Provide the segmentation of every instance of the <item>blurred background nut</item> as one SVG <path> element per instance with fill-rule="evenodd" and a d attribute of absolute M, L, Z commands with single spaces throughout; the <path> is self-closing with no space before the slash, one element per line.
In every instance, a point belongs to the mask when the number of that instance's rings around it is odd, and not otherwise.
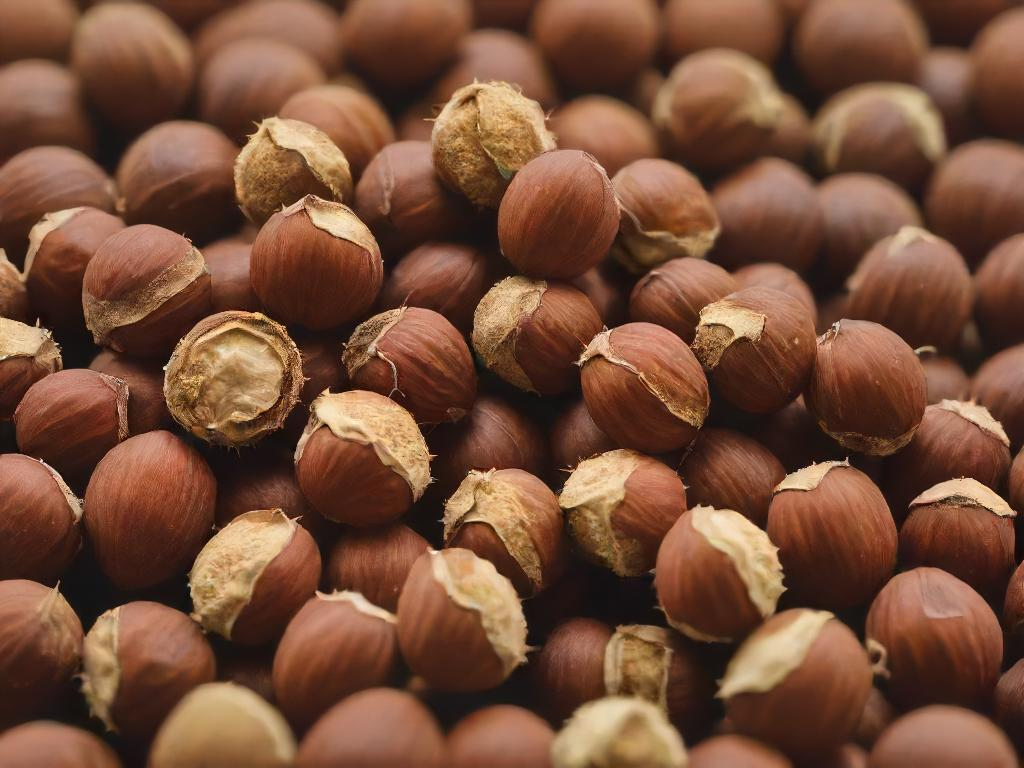
<path fill-rule="evenodd" d="M 610 176 L 617 174 L 621 168 L 637 160 L 656 157 L 659 153 L 656 133 L 648 118 L 628 104 L 607 96 L 588 95 L 576 98 L 555 109 L 551 116 L 550 125 L 560 148 L 582 150 L 594 156 Z"/>
<path fill-rule="evenodd" d="M 450 768 L 472 768 L 484 764 L 500 768 L 514 768 L 515 764 L 540 766 L 549 764 L 549 755 L 554 733 L 549 725 L 527 709 L 510 705 L 494 705 L 479 710 L 461 719 L 453 728 L 447 738 L 448 759 Z"/>
<path fill-rule="evenodd" d="M 705 3 L 700 0 L 667 0 L 662 11 L 662 23 L 664 30 L 663 52 L 669 61 L 676 61 L 695 51 L 711 48 L 728 48 L 741 51 L 769 66 L 773 64 L 782 47 L 785 31 L 783 14 L 777 0 L 726 0 L 714 3 Z"/>
<path fill-rule="evenodd" d="M 744 266 L 734 272 L 733 276 L 737 281 L 741 289 L 759 287 L 772 289 L 785 293 L 805 306 L 810 310 L 813 319 L 817 319 L 817 306 L 812 290 L 805 280 L 793 270 L 775 262 L 759 262 Z"/>
<path fill-rule="evenodd" d="M 11 761 L 28 765 L 45 763 L 56 766 L 85 764 L 99 768 L 121 768 L 121 763 L 113 749 L 93 733 L 80 728 L 51 721 L 42 720 L 23 724 L 5 731 L 0 737 L 0 748 Z"/>
<path fill-rule="evenodd" d="M 974 308 L 974 316 L 984 341 L 994 349 L 1010 346 L 1024 341 L 1024 328 L 1014 320 L 1024 299 L 1024 235 L 1017 235 L 1009 238 L 998 245 L 984 258 L 974 277 L 976 297 Z"/>
<path fill-rule="evenodd" d="M 972 83 L 973 105 L 984 125 L 998 135 L 1018 138 L 1024 131 L 1024 109 L 1021 105 L 1024 93 L 1013 73 L 1019 70 L 1024 60 L 1018 44 L 1024 29 L 1024 13 L 1019 9 L 1014 9 L 998 15 L 983 27 L 971 47 Z"/>
<path fill-rule="evenodd" d="M 916 84 L 930 99 L 934 107 L 941 115 L 947 144 L 951 147 L 967 141 L 978 133 L 978 122 L 973 103 L 974 77 L 973 64 L 969 53 L 960 48 L 948 47 L 937 47 L 930 50 L 923 61 Z"/>
<path fill-rule="evenodd" d="M 4 62 L 25 59 L 52 59 L 61 61 L 66 58 L 75 26 L 79 17 L 79 11 L 73 0 L 14 0 L 4 3 L 0 15 L 0 61 Z"/>
<path fill-rule="evenodd" d="M 959 707 L 935 705 L 916 710 L 901 717 L 882 733 L 870 755 L 870 765 L 882 768 L 895 768 L 917 764 L 986 764 L 998 768 L 1010 768 L 1017 764 L 1017 759 L 1005 734 L 979 714 Z"/>

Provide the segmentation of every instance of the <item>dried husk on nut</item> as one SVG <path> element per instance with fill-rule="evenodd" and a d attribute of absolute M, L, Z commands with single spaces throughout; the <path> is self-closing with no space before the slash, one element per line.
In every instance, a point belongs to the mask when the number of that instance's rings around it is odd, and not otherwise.
<path fill-rule="evenodd" d="M 293 765 L 296 748 L 295 739 L 286 721 L 275 708 L 255 692 L 243 686 L 226 681 L 201 685 L 185 696 L 168 716 L 157 734 L 149 753 L 149 768 L 178 768 L 209 765 L 247 765 L 256 768 L 287 768 Z"/>
<path fill-rule="evenodd" d="M 443 522 L 445 545 L 467 548 L 492 561 L 501 573 L 511 580 L 520 594 L 528 598 L 557 581 L 563 571 L 567 555 L 562 529 L 562 515 L 556 498 L 543 482 L 526 472 L 516 469 L 492 470 L 482 472 L 471 470 L 445 505 Z"/>
<path fill-rule="evenodd" d="M 299 350 L 283 327 L 260 313 L 230 311 L 208 316 L 179 341 L 166 367 L 164 391 L 168 408 L 175 420 L 195 436 L 214 444 L 237 446 L 250 444 L 281 427 L 298 400 L 304 380 Z"/>
<path fill-rule="evenodd" d="M 557 735 L 552 745 L 551 756 L 553 768 L 589 768 L 602 765 L 615 766 L 619 768 L 684 768 L 687 763 L 687 754 L 681 737 L 657 706 L 641 699 L 621 696 L 610 696 L 582 705 Z"/>
<path fill-rule="evenodd" d="M 7 258 L 4 249 L 0 247 L 0 318 L 8 318 L 21 321 L 27 320 L 29 312 L 29 302 L 24 278 L 22 274 Z M 28 270 L 28 261 L 26 261 L 26 274 Z"/>
<path fill-rule="evenodd" d="M 671 468 L 653 458 L 632 450 L 618 449 L 581 461 L 567 478 L 558 502 L 566 514 L 566 524 L 571 537 L 584 556 L 624 577 L 644 575 L 653 566 L 660 540 L 686 509 L 686 498 L 682 481 Z"/>
<path fill-rule="evenodd" d="M 544 111 L 538 103 L 525 97 L 514 86 L 500 82 L 468 84 L 455 92 L 435 120 L 431 138 L 435 168 L 443 181 L 481 207 L 497 208 L 510 180 L 523 165 L 542 152 L 556 148 L 555 138 L 546 128 Z"/>
<path fill-rule="evenodd" d="M 250 220 L 259 225 L 284 206 L 288 206 L 308 194 L 338 202 L 352 200 L 353 183 L 348 161 L 343 153 L 323 131 L 303 121 L 271 117 L 262 121 L 236 159 L 234 170 L 236 196 L 241 209 Z"/>
<path fill-rule="evenodd" d="M 27 325 L 12 319 L 0 317 L 0 419 L 8 419 L 12 416 L 24 393 L 34 383 L 45 376 L 62 369 L 62 360 L 59 348 L 49 331 L 43 328 Z"/>
<path fill-rule="evenodd" d="M 472 340 L 474 350 L 487 367 L 503 379 L 520 389 L 530 392 L 535 392 L 533 384 L 514 355 L 521 321 L 530 317 L 540 307 L 543 296 L 547 289 L 547 281 L 531 279 L 523 276 L 513 276 L 499 282 L 484 295 L 474 313 Z"/>

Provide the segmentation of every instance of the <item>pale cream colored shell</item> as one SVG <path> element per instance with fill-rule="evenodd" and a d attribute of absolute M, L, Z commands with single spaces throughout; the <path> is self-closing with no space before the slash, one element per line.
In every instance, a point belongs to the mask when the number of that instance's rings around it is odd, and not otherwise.
<path fill-rule="evenodd" d="M 527 392 L 536 392 L 532 382 L 520 365 L 515 354 L 521 321 L 530 318 L 540 306 L 548 284 L 542 280 L 535 280 L 522 276 L 513 276 L 498 282 L 486 293 L 478 304 L 474 313 L 472 343 L 475 352 L 487 368 L 512 385 Z"/>
<path fill-rule="evenodd" d="M 12 319 L 0 317 L 0 361 L 12 358 L 34 358 L 36 364 L 52 373 L 62 369 L 62 360 L 59 348 L 49 330 L 35 326 L 30 326 Z"/>
<path fill-rule="evenodd" d="M 456 90 L 435 119 L 431 137 L 434 166 L 441 179 L 449 186 L 465 195 L 475 204 L 482 207 L 497 208 L 511 179 L 527 162 L 543 152 L 556 148 L 555 138 L 547 128 L 545 113 L 538 103 L 525 97 L 516 87 L 503 82 L 475 83 Z"/>
<path fill-rule="evenodd" d="M 595 768 L 599 766 L 613 768 L 685 768 L 688 760 L 683 740 L 658 707 L 639 698 L 610 696 L 581 705 L 556 736 L 551 748 L 552 768 Z"/>
<path fill-rule="evenodd" d="M 717 696 L 723 700 L 742 693 L 761 693 L 772 690 L 801 665 L 827 622 L 835 618 L 831 612 L 800 609 L 800 615 L 792 622 L 769 634 L 758 634 L 751 637 L 740 646 L 728 665 Z"/>
<path fill-rule="evenodd" d="M 203 684 L 189 692 L 174 708 L 159 729 L 149 754 L 148 768 L 210 768 L 214 766 L 245 766 L 249 768 L 289 768 L 293 763 L 296 751 L 295 739 L 284 717 L 258 694 L 243 686 L 225 682 Z"/>
<path fill-rule="evenodd" d="M 339 602 L 346 603 L 361 614 L 378 619 L 390 624 L 397 624 L 397 618 L 394 614 L 370 602 L 361 593 L 354 591 L 341 591 L 335 590 L 330 593 L 316 592 L 315 599 L 327 602 Z"/>
<path fill-rule="evenodd" d="M 938 503 L 982 508 L 999 517 L 1014 518 L 1017 514 L 1002 497 L 975 479 L 965 477 L 941 482 L 918 495 L 910 504 L 910 508 Z"/>
<path fill-rule="evenodd" d="M 432 576 L 456 605 L 479 615 L 482 628 L 502 666 L 506 677 L 518 666 L 526 662 L 527 627 L 520 600 L 511 582 L 497 571 L 492 563 L 464 549 L 429 550 Z M 471 558 L 471 568 L 460 567 L 457 572 L 449 566 L 448 559 L 453 558 Z"/>
<path fill-rule="evenodd" d="M 310 419 L 297 445 L 295 459 L 299 461 L 309 437 L 318 429 L 326 426 L 337 438 L 371 446 L 380 461 L 401 476 L 409 485 L 414 501 L 421 497 L 430 481 L 430 455 L 424 438 L 411 414 L 404 408 L 388 398 L 373 393 L 352 391 L 339 393 L 324 392 L 312 403 Z M 368 401 L 363 398 L 369 395 L 375 395 Z"/>
<path fill-rule="evenodd" d="M 849 468 L 850 464 L 848 460 L 842 461 L 830 461 L 815 463 L 787 475 L 773 490 L 773 495 L 785 491 L 810 491 L 816 489 L 824 479 L 827 474 L 834 469 L 845 467 Z"/>
<path fill-rule="evenodd" d="M 213 536 L 198 554 L 189 575 L 189 585 L 193 608 L 192 617 L 206 629 L 230 640 L 233 626 L 250 601 L 258 581 L 266 569 L 293 539 L 298 524 L 279 509 L 247 512 L 237 517 Z"/>
<path fill-rule="evenodd" d="M 705 368 L 712 370 L 717 366 L 726 350 L 733 344 L 745 339 L 754 343 L 759 341 L 763 333 L 767 315 L 736 304 L 728 297 L 702 308 L 692 347 L 695 355 Z"/>
<path fill-rule="evenodd" d="M 604 661 L 604 677 L 606 693 L 611 696 L 636 696 L 652 703 L 667 712 L 667 691 L 672 660 L 674 653 L 672 647 L 673 640 L 671 631 L 662 627 L 646 625 L 627 625 L 618 627 L 606 646 Z"/>
<path fill-rule="evenodd" d="M 82 692 L 87 702 L 91 715 L 101 720 L 109 732 L 117 730 L 112 718 L 111 709 L 119 689 L 121 672 L 121 666 L 118 654 L 120 607 L 116 607 L 105 612 L 98 617 L 84 639 L 83 652 Z"/>

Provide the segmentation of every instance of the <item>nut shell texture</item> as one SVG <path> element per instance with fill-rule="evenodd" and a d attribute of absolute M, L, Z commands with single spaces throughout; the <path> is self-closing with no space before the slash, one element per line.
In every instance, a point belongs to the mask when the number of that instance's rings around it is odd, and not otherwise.
<path fill-rule="evenodd" d="M 680 258 L 670 260 L 656 267 L 639 279 L 632 291 L 629 301 L 629 314 L 632 321 L 656 324 L 673 331 L 688 344 L 692 343 L 699 320 L 699 313 L 706 306 L 736 291 L 739 287 L 734 277 L 718 265 L 696 258 Z"/>
<path fill-rule="evenodd" d="M 869 764 L 874 768 L 902 768 L 917 765 L 927 765 L 936 768 L 954 768 L 967 765 L 986 766 L 993 768 L 1013 768 L 1019 764 L 1006 735 L 990 721 L 977 713 L 951 706 L 934 705 L 918 709 L 901 717 L 882 733 L 871 752 Z"/>
<path fill-rule="evenodd" d="M 27 723 L 5 731 L 0 737 L 0 751 L 15 764 L 32 765 L 46 765 L 52 768 L 77 768 L 84 765 L 90 768 L 122 768 L 122 764 L 114 750 L 93 733 L 79 728 L 51 721 L 43 720 Z"/>
<path fill-rule="evenodd" d="M 60 351 L 50 332 L 43 328 L 26 325 L 15 320 L 0 317 L 0 419 L 11 419 L 25 392 L 38 380 L 62 368 L 62 361 Z"/>

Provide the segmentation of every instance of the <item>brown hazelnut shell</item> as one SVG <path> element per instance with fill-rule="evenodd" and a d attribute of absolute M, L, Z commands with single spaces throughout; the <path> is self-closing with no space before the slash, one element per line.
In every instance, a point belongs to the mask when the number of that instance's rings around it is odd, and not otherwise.
<path fill-rule="evenodd" d="M 404 306 L 372 316 L 358 326 L 346 343 L 342 357 L 351 383 L 356 388 L 369 390 L 390 397 L 410 411 L 418 423 L 429 424 L 460 420 L 471 408 L 476 397 L 477 381 L 472 356 L 460 332 L 439 313 L 417 307 Z"/>
<path fill-rule="evenodd" d="M 44 0 L 38 3 L 31 0 L 13 0 L 4 5 L 0 21 L 0 61 L 40 58 L 63 60 L 66 56 L 80 11 L 72 0 Z"/>
<path fill-rule="evenodd" d="M 662 21 L 665 27 L 665 38 L 662 45 L 663 52 L 672 62 L 696 51 L 711 48 L 729 48 L 744 52 L 769 66 L 773 64 L 783 44 L 785 29 L 783 14 L 778 3 L 771 0 L 731 0 L 709 4 L 696 0 L 671 0 L 664 4 Z"/>
<path fill-rule="evenodd" d="M 976 136 L 979 131 L 978 120 L 974 110 L 973 96 L 974 78 L 972 57 L 968 51 L 957 47 L 933 47 L 922 61 L 916 85 L 927 94 L 942 118 L 948 146 L 956 146 Z"/>
<path fill-rule="evenodd" d="M 586 294 L 606 326 L 611 327 L 622 324 L 627 321 L 629 292 L 632 281 L 611 262 L 606 260 L 597 266 L 570 280 L 569 283 Z"/>
<path fill-rule="evenodd" d="M 629 302 L 630 319 L 636 322 L 653 323 L 673 331 L 688 344 L 692 343 L 699 320 L 699 312 L 706 306 L 737 290 L 739 286 L 733 276 L 717 265 L 697 258 L 677 258 L 668 261 L 652 269 L 637 282 L 632 291 Z"/>
<path fill-rule="evenodd" d="M 1012 768 L 1018 764 L 1013 748 L 1002 731 L 982 715 L 957 707 L 933 705 L 910 712 L 894 722 L 880 737 L 870 755 L 870 766 L 880 768 L 897 768 L 910 765 L 928 765 L 938 767 L 962 765 L 985 765 L 994 768 Z"/>
<path fill-rule="evenodd" d="M 928 405 L 935 405 L 944 400 L 961 400 L 966 397 L 970 386 L 970 379 L 961 365 L 953 358 L 940 355 L 919 354 L 926 376 L 928 388 Z"/>
<path fill-rule="evenodd" d="M 0 317 L 21 322 L 29 321 L 29 299 L 25 279 L 21 272 L 8 260 L 4 251 L 0 248 Z"/>
<path fill-rule="evenodd" d="M 845 462 L 827 462 L 812 465 L 787 476 L 775 489 L 767 517 L 767 534 L 778 547 L 787 589 L 800 605 L 811 605 L 835 611 L 866 604 L 890 578 L 896 566 L 897 548 L 896 526 L 882 493 L 867 475 Z"/>
<path fill-rule="evenodd" d="M 107 376 L 123 380 L 128 386 L 129 403 L 128 412 L 128 429 L 130 434 L 135 435 L 154 430 L 168 427 L 172 422 L 163 393 L 163 385 L 164 373 L 159 363 L 133 358 L 108 350 L 102 350 L 90 363 L 89 368 Z"/>
<path fill-rule="evenodd" d="M 787 294 L 798 301 L 809 309 L 813 318 L 817 319 L 817 304 L 810 286 L 793 270 L 775 262 L 758 262 L 741 267 L 732 274 L 738 285 L 738 290 L 755 287 L 770 288 Z"/>
<path fill-rule="evenodd" d="M 394 615 L 372 604 L 357 592 L 318 593 L 304 604 L 288 624 L 274 657 L 273 679 L 276 702 L 290 722 L 300 731 L 310 726 L 334 704 L 357 691 L 390 683 L 395 674 L 399 658 Z"/>
<path fill-rule="evenodd" d="M 0 317 L 0 420 L 9 420 L 28 389 L 44 377 L 62 369 L 62 361 L 60 351 L 50 332 L 44 328 L 26 325 L 15 320 Z"/>
<path fill-rule="evenodd" d="M 994 720 L 1011 738 L 1019 749 L 1024 740 L 1024 659 L 1011 666 L 1001 677 L 996 689 L 994 709 Z"/>
<path fill-rule="evenodd" d="M 701 505 L 735 510 L 761 528 L 766 523 L 773 490 L 786 477 L 786 470 L 773 453 L 762 444 L 742 433 L 729 429 L 707 428 L 702 430 L 683 458 L 678 470 L 685 480 L 688 501 L 692 506 Z"/>
<path fill-rule="evenodd" d="M 588 410 L 599 428 L 621 446 L 652 452 L 665 452 L 685 447 L 693 441 L 708 412 L 709 400 L 707 381 L 698 361 L 685 343 L 669 330 L 649 323 L 630 323 L 596 335 L 580 358 L 582 391 Z"/>
<path fill-rule="evenodd" d="M 970 92 L 972 105 L 984 125 L 995 134 L 1012 138 L 1018 137 L 1024 130 L 1024 112 L 1019 103 L 1024 94 L 1012 74 L 1022 63 L 1017 43 L 1024 30 L 1024 15 L 1015 7 L 995 17 L 982 28 L 970 49 L 970 63 L 971 69 Z"/>
<path fill-rule="evenodd" d="M 1009 500 L 1012 508 L 1017 509 L 1024 509 L 1024 449 L 1022 449 L 1013 462 L 1010 469 L 1008 482 L 1009 490 Z"/>
<path fill-rule="evenodd" d="M 542 154 L 526 163 L 518 172 L 502 198 L 498 213 L 498 236 L 502 253 L 519 272 L 534 278 L 561 279 L 576 277 L 599 264 L 606 256 L 618 231 L 619 209 L 614 189 L 604 170 L 590 154 L 577 150 L 553 150 Z"/>
<path fill-rule="evenodd" d="M 985 706 L 989 702 L 998 679 L 1003 650 L 1003 637 L 997 619 L 982 597 L 961 580 L 937 568 L 921 567 L 894 576 L 874 600 L 868 613 L 865 630 L 867 646 L 882 674 L 888 696 L 900 707 L 909 708 L 932 703 L 948 703 L 969 706 Z"/>
<path fill-rule="evenodd" d="M 983 340 L 991 348 L 1001 348 L 1024 342 L 1024 330 L 1016 319 L 1021 303 L 1024 299 L 1024 235 L 1018 235 L 1009 238 L 998 245 L 988 254 L 975 274 L 974 281 L 976 296 L 974 316 Z"/>
<path fill-rule="evenodd" d="M 222 312 L 231 310 L 253 312 L 261 310 L 260 303 L 252 287 L 250 276 L 250 271 L 252 244 L 238 237 L 232 237 L 216 241 L 204 247 L 203 253 L 211 281 L 211 299 L 213 312 Z"/>
<path fill-rule="evenodd" d="M 391 612 L 396 612 L 400 592 L 414 563 L 429 547 L 427 540 L 405 525 L 395 523 L 389 525 L 350 530 L 345 532 L 332 547 L 325 567 L 324 578 L 333 589 L 359 592 L 373 604 Z"/>
<path fill-rule="evenodd" d="M 197 686 L 215 680 L 215 661 L 213 653 L 200 628 L 184 613 L 156 602 L 138 601 L 119 606 L 101 614 L 85 637 L 83 658 L 82 689 L 92 715 L 102 720 L 108 731 L 115 731 L 132 743 L 147 742 L 167 715 L 184 695 Z"/>
<path fill-rule="evenodd" d="M 583 703 L 600 698 L 606 694 L 605 673 L 605 651 L 614 631 L 601 621 L 587 618 L 572 618 L 561 623 L 550 633 L 530 665 L 531 682 L 535 700 L 550 722 L 557 724 L 564 722 Z"/>
<path fill-rule="evenodd" d="M 183 574 L 199 551 L 213 525 L 215 504 L 216 481 L 207 464 L 197 452 L 173 434 L 165 431 L 155 431 L 129 438 L 108 452 L 92 474 L 85 496 L 85 525 L 100 568 L 111 582 L 120 589 L 140 589 L 156 585 Z"/>
<path fill-rule="evenodd" d="M 578 97 L 555 109 L 551 116 L 551 129 L 557 138 L 559 148 L 580 150 L 591 154 L 610 176 L 616 175 L 624 167 L 643 158 L 656 158 L 659 152 L 657 135 L 648 117 L 632 106 L 618 99 L 598 94 L 590 94 Z"/>
<path fill-rule="evenodd" d="M 32 765 L 44 764 L 53 768 L 77 768 L 86 764 L 92 768 L 122 768 L 122 764 L 114 750 L 97 736 L 90 732 L 77 727 L 51 721 L 41 720 L 24 724 L 6 731 L 0 736 L 0 750 L 16 764 Z"/>
<path fill-rule="evenodd" d="M 568 405 L 562 412 L 554 423 L 550 434 L 549 447 L 551 471 L 557 479 L 556 487 L 561 485 L 566 477 L 565 473 L 572 470 L 583 460 L 604 452 L 613 450 L 617 447 L 611 439 L 601 431 L 590 415 L 585 402 L 579 400 Z"/>
<path fill-rule="evenodd" d="M 551 744 L 555 736 L 551 727 L 535 714 L 521 707 L 509 705 L 494 705 L 476 711 L 461 719 L 452 729 L 447 737 L 448 765 L 452 768 L 474 768 L 481 765 L 486 765 L 492 768 L 514 768 L 525 765 L 545 766 L 549 764 Z"/>
<path fill-rule="evenodd" d="M 1002 424 L 1010 440 L 1011 450 L 1018 450 L 1024 443 L 1024 363 L 1024 344 L 1019 344 L 1000 352 L 985 361 L 975 374 L 971 386 L 970 394 L 971 398 L 987 408 L 993 417 Z"/>

